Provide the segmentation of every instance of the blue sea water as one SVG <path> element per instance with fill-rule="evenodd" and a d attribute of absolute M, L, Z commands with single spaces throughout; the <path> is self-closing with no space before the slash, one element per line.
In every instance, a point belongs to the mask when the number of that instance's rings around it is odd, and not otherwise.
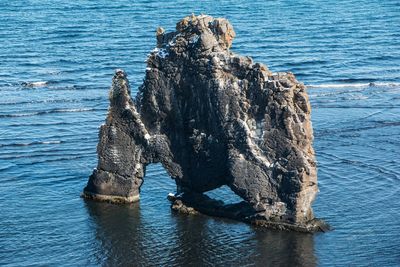
<path fill-rule="evenodd" d="M 400 266 L 400 4 L 399 0 L 251 1 L 170 1 L 8 0 L 0 2 L 0 266 L 7 266 L 160 266 Z M 203 216 L 183 216 L 172 213 L 165 195 L 175 190 L 174 183 L 160 165 L 149 166 L 139 203 L 121 206 L 82 200 L 80 194 L 97 162 L 96 151 L 99 125 L 103 123 L 108 107 L 108 91 L 115 67 L 126 69 L 134 94 L 144 78 L 146 56 L 155 47 L 155 29 L 159 26 L 172 31 L 177 20 L 194 12 L 229 18 L 237 34 L 232 50 L 267 64 L 272 71 L 291 71 L 309 87 L 315 138 L 314 144 L 318 162 L 320 193 L 314 204 L 315 214 L 333 225 L 334 231 L 314 235 L 263 230 L 239 222 Z M 236 198 L 229 189 L 223 188 L 208 193 L 216 198 L 231 201 Z"/>

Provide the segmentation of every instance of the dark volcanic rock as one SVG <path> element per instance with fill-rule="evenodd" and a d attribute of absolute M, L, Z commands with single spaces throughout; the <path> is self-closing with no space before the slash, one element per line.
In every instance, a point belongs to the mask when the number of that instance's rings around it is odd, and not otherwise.
<path fill-rule="evenodd" d="M 99 162 L 84 191 L 84 196 L 104 200 L 130 202 L 137 200 L 147 164 L 160 162 L 176 182 L 179 194 L 193 197 L 176 199 L 175 207 L 191 208 L 209 214 L 236 218 L 262 225 L 290 225 L 295 227 L 280 227 L 290 229 L 297 227 L 311 231 L 317 228 L 311 206 L 318 190 L 315 158 L 312 146 L 313 135 L 310 117 L 310 105 L 304 85 L 298 82 L 292 73 L 271 73 L 265 65 L 253 62 L 251 58 L 237 55 L 229 50 L 236 33 L 226 19 L 215 19 L 209 16 L 189 16 L 178 22 L 175 32 L 167 33 L 160 27 L 157 31 L 157 47 L 148 57 L 146 76 L 136 98 L 132 100 L 126 73 L 120 69 L 116 71 L 110 92 L 110 106 L 105 125 L 101 125 L 98 149 Z M 226 184 L 246 202 L 237 207 L 237 213 L 234 206 L 225 207 L 211 205 L 207 210 L 207 203 L 201 193 L 217 188 Z M 237 215 L 226 216 L 223 212 Z"/>

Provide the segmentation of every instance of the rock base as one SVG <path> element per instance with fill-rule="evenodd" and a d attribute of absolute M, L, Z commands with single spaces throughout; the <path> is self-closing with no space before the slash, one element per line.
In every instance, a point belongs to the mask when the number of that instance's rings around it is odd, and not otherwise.
<path fill-rule="evenodd" d="M 168 194 L 168 200 L 172 202 L 171 209 L 174 211 L 182 214 L 191 215 L 203 214 L 205 215 L 226 218 L 241 221 L 258 227 L 279 230 L 294 231 L 306 233 L 325 232 L 331 230 L 329 225 L 321 219 L 314 219 L 302 224 L 294 223 L 287 223 L 279 221 L 268 220 L 264 217 L 257 214 L 251 206 L 245 201 L 233 204 L 224 204 L 224 202 L 212 199 L 203 194 L 195 193 L 186 193 L 178 195 Z"/>
<path fill-rule="evenodd" d="M 118 204 L 127 203 L 131 203 L 139 201 L 140 197 L 139 195 L 132 196 L 126 197 L 111 195 L 105 195 L 92 193 L 87 191 L 83 191 L 83 193 L 81 195 L 82 198 L 91 199 L 91 200 L 100 201 Z"/>

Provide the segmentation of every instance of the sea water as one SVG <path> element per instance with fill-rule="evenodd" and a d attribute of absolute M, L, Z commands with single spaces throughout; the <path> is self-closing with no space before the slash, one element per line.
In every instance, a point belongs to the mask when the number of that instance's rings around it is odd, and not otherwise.
<path fill-rule="evenodd" d="M 143 1 L 110 1 L 0 0 L 0 266 L 60 265 L 79 266 L 92 265 L 121 266 L 342 266 L 400 266 L 400 252 L 400 4 L 399 0 L 277 1 Z M 166 198 L 168 192 L 175 192 L 174 182 L 159 164 L 148 166 L 140 202 L 129 205 L 115 205 L 82 200 L 80 194 L 97 162 L 96 149 L 99 126 L 104 122 L 108 105 L 108 91 L 115 68 L 123 68 L 128 73 L 134 95 L 144 76 L 146 55 L 155 47 L 155 30 L 159 25 L 171 32 L 178 20 L 192 13 L 226 17 L 232 23 L 237 34 L 231 50 L 267 64 L 272 71 L 291 71 L 307 86 L 311 102 L 320 193 L 313 206 L 316 215 L 330 223 L 335 230 L 326 233 L 306 234 L 258 229 L 240 222 L 203 216 L 186 216 L 173 213 Z M 238 199 L 227 187 L 208 193 L 213 197 L 229 202 Z"/>

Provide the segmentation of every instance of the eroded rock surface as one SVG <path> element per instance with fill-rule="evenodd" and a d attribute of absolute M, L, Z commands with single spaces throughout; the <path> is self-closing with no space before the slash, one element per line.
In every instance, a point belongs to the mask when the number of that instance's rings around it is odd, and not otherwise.
<path fill-rule="evenodd" d="M 204 199 L 203 193 L 226 184 L 245 201 L 241 205 L 227 207 L 227 212 L 236 216 L 226 216 L 267 226 L 288 225 L 308 231 L 316 230 L 319 226 L 315 222 L 311 206 L 318 190 L 316 164 L 312 146 L 313 134 L 310 118 L 310 105 L 304 85 L 298 82 L 292 73 L 271 73 L 265 65 L 253 62 L 251 58 L 238 55 L 230 51 L 235 32 L 228 20 L 202 15 L 187 17 L 177 23 L 176 31 L 167 33 L 161 28 L 157 29 L 157 47 L 148 57 L 145 79 L 135 99 L 131 98 L 127 74 L 121 70 L 116 71 L 110 92 L 110 105 L 106 123 L 101 126 L 98 148 L 98 165 L 91 176 L 84 191 L 85 196 L 102 200 L 131 202 L 139 199 L 139 191 L 144 177 L 147 164 L 160 162 L 176 182 L 179 196 L 174 201 L 175 208 L 192 209 L 212 215 L 219 212 L 224 216 L 224 206 L 204 208 L 206 204 L 195 206 Z"/>

